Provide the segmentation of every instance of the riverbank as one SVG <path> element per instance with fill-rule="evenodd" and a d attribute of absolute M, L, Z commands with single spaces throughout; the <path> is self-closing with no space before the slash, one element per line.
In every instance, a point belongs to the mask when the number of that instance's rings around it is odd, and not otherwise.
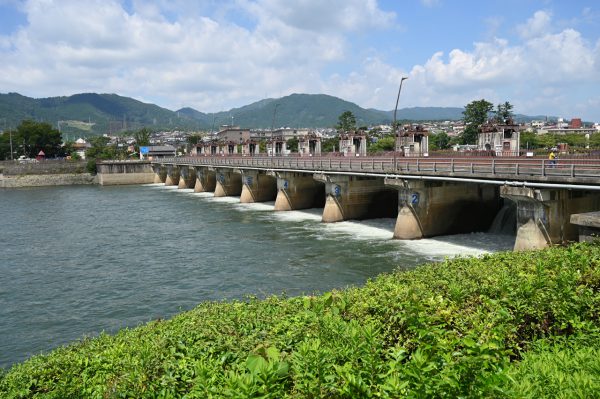
<path fill-rule="evenodd" d="M 14 188 L 31 187 L 54 186 L 92 184 L 98 184 L 98 180 L 96 176 L 86 172 L 86 165 L 84 161 L 45 160 L 45 161 L 21 163 L 5 161 L 0 163 L 0 188 Z"/>
<path fill-rule="evenodd" d="M 336 291 L 317 296 L 224 302 L 207 302 L 170 320 L 159 320 L 137 328 L 85 340 L 14 366 L 0 379 L 0 396 L 13 397 L 156 397 L 257 397 L 538 397 L 592 397 L 599 391 L 600 347 L 598 312 L 600 305 L 600 244 L 575 244 L 567 248 L 552 248 L 538 252 L 500 253 L 474 258 L 461 258 L 379 276 L 362 287 Z"/>

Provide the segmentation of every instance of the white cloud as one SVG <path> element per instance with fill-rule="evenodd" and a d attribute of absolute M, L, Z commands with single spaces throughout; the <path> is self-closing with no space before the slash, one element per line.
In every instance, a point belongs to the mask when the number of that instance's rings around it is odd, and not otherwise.
<path fill-rule="evenodd" d="M 536 37 L 541 36 L 549 32 L 552 16 L 550 12 L 544 11 L 536 11 L 533 16 L 527 20 L 526 24 L 520 25 L 516 28 L 518 32 L 523 38 L 528 39 Z"/>
<path fill-rule="evenodd" d="M 145 2 L 136 0 L 128 9 L 116 0 L 61 1 L 29 0 L 21 5 L 30 23 L 9 36 L 0 36 L 0 58 L 10 61 L 0 64 L 0 86 L 3 91 L 14 91 L 37 97 L 64 95 L 82 92 L 112 92 L 137 98 L 174 109 L 189 105 L 204 112 L 224 110 L 263 98 L 277 97 L 297 92 L 332 94 L 366 107 L 393 110 L 401 76 L 410 76 L 403 87 L 400 106 L 461 106 L 482 97 L 494 102 L 511 101 L 519 112 L 541 112 L 544 106 L 597 114 L 588 95 L 569 106 L 569 96 L 560 94 L 600 82 L 600 42 L 591 43 L 572 27 L 553 32 L 552 13 L 538 10 L 525 24 L 518 26 L 519 41 L 514 43 L 498 38 L 477 42 L 471 47 L 436 52 L 419 64 L 400 68 L 376 50 L 358 54 L 352 39 L 369 30 L 388 29 L 395 23 L 396 15 L 381 10 L 375 1 L 345 0 L 284 2 L 273 0 L 245 0 L 198 2 L 185 0 Z M 491 18 L 488 22 L 496 30 L 502 20 Z"/>

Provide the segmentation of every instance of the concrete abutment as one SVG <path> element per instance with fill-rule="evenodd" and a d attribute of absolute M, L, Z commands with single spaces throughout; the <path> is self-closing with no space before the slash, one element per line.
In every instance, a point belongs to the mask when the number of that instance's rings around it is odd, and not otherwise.
<path fill-rule="evenodd" d="M 593 191 L 558 189 L 537 189 L 525 187 L 502 186 L 499 195 L 516 203 L 517 209 L 517 233 L 514 251 L 544 248 L 554 244 L 561 244 L 578 239 L 578 227 L 571 223 L 571 215 L 588 212 L 597 211 L 600 207 L 600 193 Z"/>
<path fill-rule="evenodd" d="M 196 179 L 196 171 L 194 167 L 188 166 L 180 166 L 180 177 L 178 187 L 180 189 L 192 189 L 195 187 Z"/>

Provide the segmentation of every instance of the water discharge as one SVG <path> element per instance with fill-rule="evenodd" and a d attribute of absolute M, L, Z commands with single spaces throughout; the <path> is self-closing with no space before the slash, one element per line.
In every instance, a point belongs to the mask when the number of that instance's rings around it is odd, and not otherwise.
<path fill-rule="evenodd" d="M 485 233 L 466 234 L 413 241 L 392 240 L 395 219 L 382 219 L 321 224 L 322 209 L 282 212 L 273 212 L 274 202 L 241 204 L 238 197 L 215 198 L 212 193 L 196 193 L 192 190 L 153 184 L 127 187 L 67 187 L 0 190 L 0 215 L 3 225 L 0 241 L 4 244 L 0 268 L 0 366 L 7 367 L 32 355 L 103 331 L 112 332 L 157 318 L 166 318 L 208 300 L 242 299 L 247 295 L 265 296 L 275 294 L 298 295 L 363 284 L 368 278 L 399 268 L 410 268 L 425 262 L 458 255 L 474 255 L 512 248 L 515 237 Z"/>

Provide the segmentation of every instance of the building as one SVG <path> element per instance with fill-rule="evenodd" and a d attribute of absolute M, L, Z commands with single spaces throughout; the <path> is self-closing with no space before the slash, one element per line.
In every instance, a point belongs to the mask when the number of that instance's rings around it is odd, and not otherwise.
<path fill-rule="evenodd" d="M 224 142 L 234 142 L 240 144 L 245 141 L 250 139 L 250 129 L 242 129 L 237 126 L 230 126 L 224 125 L 226 126 L 222 126 L 220 131 L 216 133 L 216 137 L 219 141 Z"/>
<path fill-rule="evenodd" d="M 88 148 L 91 148 L 91 144 L 89 143 L 85 140 L 81 138 L 78 138 L 72 145 L 73 149 L 78 155 L 81 159 L 85 160 L 85 153 Z"/>
<path fill-rule="evenodd" d="M 345 132 L 340 134 L 339 139 L 339 144 L 340 152 L 345 156 L 366 156 L 367 150 L 366 134 L 361 131 L 355 131 L 353 132 Z"/>
<path fill-rule="evenodd" d="M 506 124 L 492 123 L 483 124 L 479 129 L 477 149 L 481 151 L 489 151 L 494 155 L 500 156 L 519 155 L 520 145 L 520 126 L 509 119 Z"/>
<path fill-rule="evenodd" d="M 299 137 L 298 142 L 298 152 L 300 156 L 321 156 L 321 137 L 314 133 L 308 133 L 310 134 Z"/>
<path fill-rule="evenodd" d="M 260 141 L 255 139 L 251 139 L 243 142 L 241 148 L 243 157 L 244 156 L 255 156 L 260 154 Z"/>
<path fill-rule="evenodd" d="M 274 136 L 267 140 L 266 147 L 268 156 L 277 156 L 288 155 L 289 153 L 286 147 L 286 139 L 282 136 Z"/>
<path fill-rule="evenodd" d="M 395 146 L 395 151 L 400 153 L 405 156 L 428 156 L 428 140 L 429 132 L 421 125 L 406 125 L 396 133 Z"/>
<path fill-rule="evenodd" d="M 164 145 L 160 146 L 144 146 L 140 147 L 140 158 L 141 160 L 145 159 L 150 160 L 166 157 L 172 157 L 176 156 L 176 148 L 170 145 Z"/>

